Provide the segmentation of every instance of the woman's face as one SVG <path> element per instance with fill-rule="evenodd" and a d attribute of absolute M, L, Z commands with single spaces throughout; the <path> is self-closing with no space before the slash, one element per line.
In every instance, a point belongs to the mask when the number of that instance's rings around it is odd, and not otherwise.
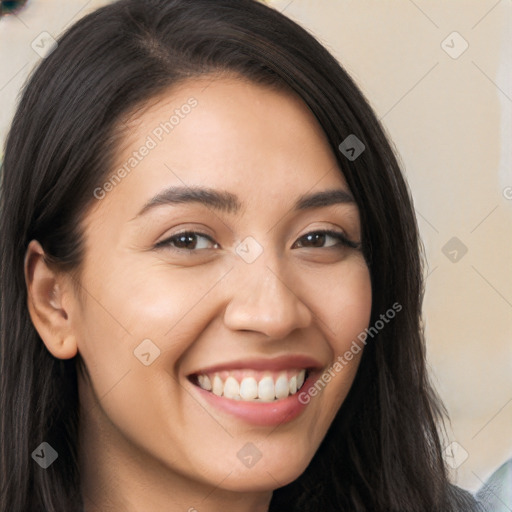
<path fill-rule="evenodd" d="M 81 379 L 80 391 L 84 409 L 83 426 L 88 456 L 121 464 L 135 473 L 154 469 L 229 490 L 248 492 L 275 489 L 297 478 L 307 467 L 353 382 L 362 352 L 330 377 L 330 382 L 313 396 L 306 392 L 369 324 L 371 304 L 370 276 L 361 251 L 342 241 L 360 242 L 360 222 L 357 208 L 328 144 L 312 113 L 295 96 L 227 77 L 191 81 L 135 113 L 124 127 L 126 134 L 107 185 L 95 190 L 94 205 L 84 219 L 86 253 L 81 273 L 82 296 L 77 297 L 74 326 L 78 349 L 88 369 L 93 387 Z M 306 373 L 307 380 L 299 392 L 294 392 Z"/>

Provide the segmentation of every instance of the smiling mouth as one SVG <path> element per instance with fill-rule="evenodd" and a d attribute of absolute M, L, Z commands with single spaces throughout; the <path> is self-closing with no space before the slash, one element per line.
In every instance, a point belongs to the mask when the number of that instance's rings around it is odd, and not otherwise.
<path fill-rule="evenodd" d="M 259 371 L 248 369 L 215 372 L 207 374 L 193 374 L 188 379 L 195 385 L 220 397 L 245 402 L 273 402 L 281 400 L 298 393 L 310 373 L 309 369 L 300 368 L 277 371 Z"/>

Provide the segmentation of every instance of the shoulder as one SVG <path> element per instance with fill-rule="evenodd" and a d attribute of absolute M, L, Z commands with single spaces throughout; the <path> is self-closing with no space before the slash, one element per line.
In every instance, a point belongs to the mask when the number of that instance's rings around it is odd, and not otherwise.
<path fill-rule="evenodd" d="M 451 512 L 484 512 L 485 510 L 475 496 L 468 491 L 454 485 L 450 485 L 449 490 L 449 494 L 451 506 Z"/>
<path fill-rule="evenodd" d="M 507 506 L 512 502 L 512 459 L 509 459 L 493 473 L 477 493 L 476 497 L 484 506 L 484 510 L 495 512 L 509 511 L 511 509 Z"/>

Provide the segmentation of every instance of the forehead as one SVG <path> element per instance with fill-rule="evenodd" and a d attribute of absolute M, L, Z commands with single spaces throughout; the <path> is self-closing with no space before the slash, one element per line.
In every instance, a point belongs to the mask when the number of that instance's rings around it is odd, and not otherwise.
<path fill-rule="evenodd" d="M 199 186 L 233 191 L 245 203 L 256 204 L 273 199 L 294 202 L 296 197 L 314 189 L 347 188 L 333 152 L 317 120 L 301 99 L 292 92 L 273 89 L 234 77 L 221 77 L 215 76 L 190 80 L 151 100 L 131 114 L 121 125 L 123 137 L 117 149 L 113 174 L 123 168 L 122 178 L 108 195 L 109 200 L 125 198 L 131 204 L 142 202 L 168 186 Z"/>

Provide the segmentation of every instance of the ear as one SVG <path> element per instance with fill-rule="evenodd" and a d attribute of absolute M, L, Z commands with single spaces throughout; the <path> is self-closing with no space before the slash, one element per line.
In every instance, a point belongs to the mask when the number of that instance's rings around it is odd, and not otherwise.
<path fill-rule="evenodd" d="M 71 297 L 70 277 L 63 273 L 57 273 L 49 267 L 45 259 L 45 253 L 38 241 L 32 240 L 29 244 L 26 252 L 24 265 L 25 279 L 28 294 L 27 303 L 30 315 L 33 323 L 42 340 L 51 354 L 55 357 L 61 359 L 68 359 L 74 357 L 77 353 L 76 337 L 72 329 L 72 323 L 66 303 Z"/>

